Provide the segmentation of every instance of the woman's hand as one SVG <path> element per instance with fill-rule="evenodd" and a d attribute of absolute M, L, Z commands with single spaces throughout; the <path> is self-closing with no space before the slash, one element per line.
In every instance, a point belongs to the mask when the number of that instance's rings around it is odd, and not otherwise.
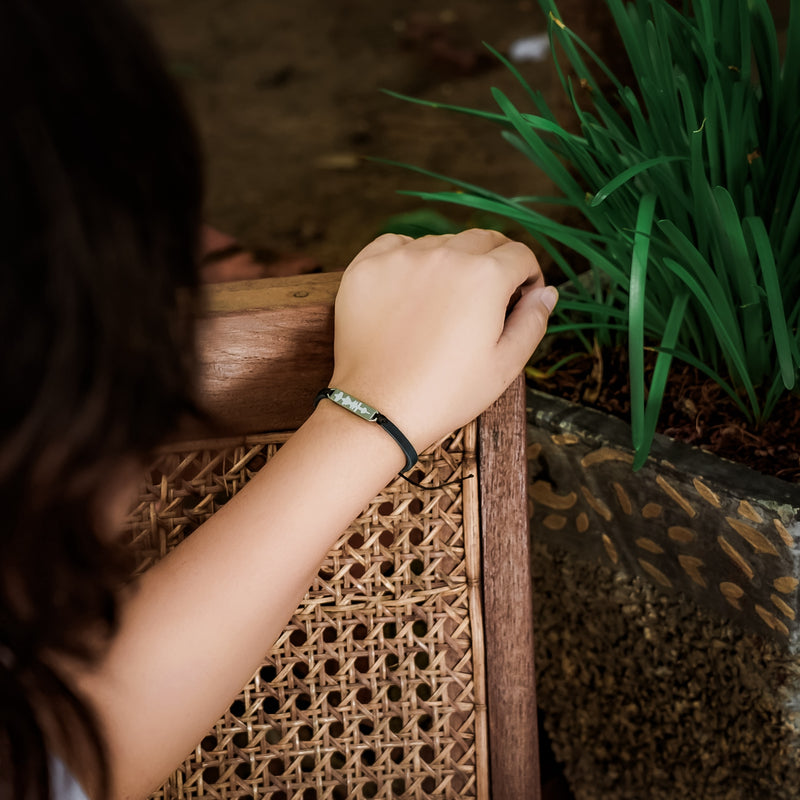
<path fill-rule="evenodd" d="M 469 230 L 455 235 L 429 236 L 417 239 L 390 234 L 379 237 L 358 254 L 344 274 L 336 303 L 335 366 L 331 384 L 375 407 L 391 419 L 420 450 L 477 416 L 502 393 L 522 369 L 545 333 L 548 317 L 558 298 L 555 288 L 546 286 L 535 256 L 527 247 L 490 230 Z M 508 314 L 509 304 L 519 288 L 522 295 Z"/>

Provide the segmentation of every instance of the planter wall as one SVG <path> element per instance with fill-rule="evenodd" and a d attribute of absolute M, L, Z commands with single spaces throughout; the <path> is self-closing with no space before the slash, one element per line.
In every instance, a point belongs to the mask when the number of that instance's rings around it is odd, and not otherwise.
<path fill-rule="evenodd" d="M 633 474 L 629 427 L 615 418 L 532 391 L 528 398 L 531 521 L 536 548 L 537 662 L 540 701 L 554 746 L 578 798 L 768 798 L 795 797 L 800 780 L 800 632 L 798 622 L 800 488 L 660 437 L 644 469 Z"/>

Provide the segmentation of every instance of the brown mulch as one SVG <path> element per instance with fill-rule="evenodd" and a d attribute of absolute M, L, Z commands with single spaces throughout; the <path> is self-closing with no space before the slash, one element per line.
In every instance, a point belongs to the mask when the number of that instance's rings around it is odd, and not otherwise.
<path fill-rule="evenodd" d="M 789 482 L 800 483 L 800 403 L 797 396 L 787 393 L 778 404 L 770 420 L 760 426 L 749 423 L 733 400 L 717 385 L 696 369 L 676 360 L 673 364 L 657 429 L 660 433 Z M 548 369 L 572 352 L 566 342 L 557 344 L 535 364 L 538 377 L 528 379 L 533 387 L 571 401 L 601 410 L 628 421 L 630 417 L 627 352 L 622 348 L 608 352 L 582 353 L 548 376 Z M 655 356 L 649 352 L 647 360 L 651 371 Z"/>

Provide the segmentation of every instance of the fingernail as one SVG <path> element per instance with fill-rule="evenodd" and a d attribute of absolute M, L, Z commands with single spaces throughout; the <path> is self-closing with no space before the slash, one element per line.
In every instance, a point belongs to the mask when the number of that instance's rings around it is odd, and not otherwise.
<path fill-rule="evenodd" d="M 548 286 L 541 292 L 541 301 L 549 311 L 547 312 L 552 312 L 558 302 L 559 296 L 557 289 L 553 286 Z"/>

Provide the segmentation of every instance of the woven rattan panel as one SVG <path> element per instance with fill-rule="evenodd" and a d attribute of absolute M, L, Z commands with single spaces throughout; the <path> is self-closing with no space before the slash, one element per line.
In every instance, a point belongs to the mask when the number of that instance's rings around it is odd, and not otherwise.
<path fill-rule="evenodd" d="M 475 469 L 475 426 L 471 425 L 422 456 L 419 476 L 432 485 L 455 479 L 455 484 L 438 489 L 418 488 L 399 478 L 373 500 L 330 551 L 308 593 L 262 665 L 225 714 L 153 798 L 272 798 L 276 800 L 340 800 L 360 798 L 484 798 L 488 781 L 479 572 L 477 479 L 461 479 Z M 142 569 L 154 563 L 226 502 L 275 452 L 286 436 L 270 435 L 216 443 L 160 454 L 147 473 L 138 506 L 129 519 L 130 536 Z"/>

